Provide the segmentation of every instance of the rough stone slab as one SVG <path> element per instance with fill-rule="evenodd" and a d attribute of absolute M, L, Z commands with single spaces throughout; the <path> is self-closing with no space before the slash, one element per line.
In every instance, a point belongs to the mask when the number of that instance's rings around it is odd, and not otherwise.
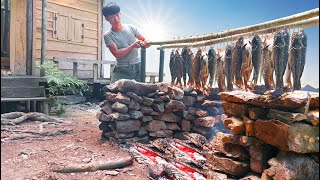
<path fill-rule="evenodd" d="M 221 107 L 222 105 L 225 101 L 217 100 L 206 100 L 202 103 L 202 107 Z"/>
<path fill-rule="evenodd" d="M 119 91 L 124 92 L 132 92 L 138 95 L 146 95 L 150 93 L 154 92 L 158 90 L 158 86 L 155 84 L 150 83 L 146 83 L 136 82 L 135 80 L 121 79 L 122 80 L 118 80 L 118 87 Z"/>
<path fill-rule="evenodd" d="M 196 97 L 196 101 L 199 102 L 204 102 L 207 98 L 207 97 L 203 95 L 199 95 Z"/>
<path fill-rule="evenodd" d="M 195 120 L 197 117 L 192 115 L 187 115 L 185 118 L 186 120 L 191 121 Z"/>
<path fill-rule="evenodd" d="M 150 131 L 152 132 L 156 131 L 165 130 L 167 128 L 165 123 L 162 121 L 158 121 L 154 120 L 152 121 L 151 121 L 147 123 L 146 124 L 144 127 L 146 130 L 150 132 Z"/>
<path fill-rule="evenodd" d="M 265 119 L 267 118 L 268 110 L 269 109 L 263 108 L 258 108 L 252 107 L 254 108 L 249 108 L 249 117 L 254 120 L 261 119 Z"/>
<path fill-rule="evenodd" d="M 154 101 L 154 99 L 147 97 L 145 97 L 144 95 L 142 104 L 146 106 L 151 106 Z"/>
<path fill-rule="evenodd" d="M 254 124 L 254 135 L 263 141 L 280 149 L 285 151 L 289 151 L 301 153 L 308 153 L 319 152 L 319 128 L 311 125 L 299 122 L 292 123 L 290 124 L 286 124 L 280 121 L 276 120 L 257 120 Z"/>
<path fill-rule="evenodd" d="M 214 116 L 223 114 L 224 112 L 222 108 L 212 107 L 206 107 L 206 109 L 209 115 Z"/>
<path fill-rule="evenodd" d="M 222 153 L 227 157 L 231 157 L 242 161 L 248 161 L 249 159 L 249 154 L 245 147 L 237 144 L 225 143 L 221 141 L 221 139 L 214 137 L 212 141 L 210 143 L 213 149 Z"/>
<path fill-rule="evenodd" d="M 195 116 L 196 114 L 197 108 L 191 107 L 189 107 L 187 108 L 188 114 Z"/>
<path fill-rule="evenodd" d="M 149 115 L 154 116 L 160 116 L 161 114 L 161 113 L 154 111 L 153 111 L 149 113 Z"/>
<path fill-rule="evenodd" d="M 136 94 L 132 92 L 127 92 L 127 96 L 133 99 L 139 103 L 142 103 L 143 102 L 143 98 L 140 96 L 139 96 Z"/>
<path fill-rule="evenodd" d="M 153 103 L 152 106 L 151 106 L 154 111 L 158 112 L 163 113 L 165 109 L 165 107 L 164 103 Z"/>
<path fill-rule="evenodd" d="M 248 112 L 249 106 L 245 104 L 236 103 L 224 102 L 222 105 L 225 115 L 226 114 L 230 116 L 234 116 L 239 117 L 247 116 L 249 115 Z"/>
<path fill-rule="evenodd" d="M 243 118 L 245 126 L 245 132 L 246 136 L 254 136 L 254 128 L 253 130 L 254 126 L 254 121 L 249 118 L 245 116 Z"/>
<path fill-rule="evenodd" d="M 217 132 L 216 135 L 217 138 L 222 139 L 220 140 L 224 143 L 238 144 L 239 145 L 246 146 L 262 144 L 263 142 L 257 138 L 255 137 L 251 137 L 238 135 L 222 133 L 221 132 Z"/>
<path fill-rule="evenodd" d="M 121 113 L 127 113 L 128 111 L 128 107 L 124 104 L 118 102 L 114 102 L 116 103 L 112 104 L 112 109 L 117 111 Z"/>
<path fill-rule="evenodd" d="M 184 120 L 182 121 L 181 122 L 181 130 L 184 131 L 188 131 L 189 132 L 191 128 L 191 124 L 190 121 Z"/>
<path fill-rule="evenodd" d="M 255 145 L 249 146 L 250 163 L 250 167 L 252 171 L 258 173 L 262 174 L 265 169 L 269 168 L 269 166 L 267 162 L 270 158 L 275 157 L 277 152 L 277 149 L 267 144 L 262 144 L 260 145 Z"/>
<path fill-rule="evenodd" d="M 130 115 L 126 114 L 118 113 L 119 112 L 116 112 L 112 113 L 110 115 L 102 116 L 100 120 L 103 121 L 124 121 L 130 119 Z"/>
<path fill-rule="evenodd" d="M 290 123 L 298 121 L 307 120 L 307 115 L 300 113 L 296 113 L 281 111 L 273 109 L 270 109 L 267 115 L 268 118 L 271 119 L 276 119 L 281 121 L 285 123 Z"/>
<path fill-rule="evenodd" d="M 184 97 L 184 91 L 177 87 L 173 86 L 169 86 L 168 89 L 168 94 L 171 99 L 180 100 Z"/>
<path fill-rule="evenodd" d="M 158 92 L 158 95 L 157 95 L 153 97 L 154 101 L 154 103 L 163 103 L 163 101 L 160 97 Z"/>
<path fill-rule="evenodd" d="M 199 133 L 203 135 L 208 139 L 208 138 L 211 134 L 212 132 L 212 128 L 210 128 L 199 126 L 193 126 L 191 127 L 192 131 L 193 131 L 197 133 Z"/>
<path fill-rule="evenodd" d="M 258 106 L 263 107 L 276 109 L 281 108 L 297 108 L 305 106 L 307 102 L 307 96 L 308 92 L 302 91 L 297 91 L 285 93 L 278 97 L 272 97 L 272 95 L 261 95 L 255 94 L 251 92 L 242 91 L 236 90 L 238 91 L 224 92 L 219 93 L 219 96 L 225 101 L 227 101 L 237 103 L 244 103 Z M 310 107 L 319 107 L 319 93 L 310 93 L 311 96 Z"/>
<path fill-rule="evenodd" d="M 181 101 L 175 100 L 170 100 L 169 102 L 165 104 L 165 112 L 174 112 L 186 109 L 186 107 Z"/>
<path fill-rule="evenodd" d="M 129 114 L 131 118 L 137 120 L 135 119 L 140 119 L 144 116 L 142 112 L 141 111 L 129 110 L 128 113 Z"/>
<path fill-rule="evenodd" d="M 227 175 L 225 174 L 214 171 L 208 171 L 207 174 L 207 179 L 212 180 L 227 180 L 229 179 Z"/>
<path fill-rule="evenodd" d="M 99 129 L 105 132 L 109 132 L 115 130 L 114 125 L 109 123 L 110 122 L 101 122 L 99 125 Z"/>
<path fill-rule="evenodd" d="M 101 110 L 106 114 L 111 114 L 113 111 L 111 106 L 107 100 L 106 102 L 103 102 L 105 103 L 101 106 Z"/>
<path fill-rule="evenodd" d="M 177 115 L 182 118 L 186 118 L 188 115 L 188 111 L 184 110 L 180 110 L 180 111 L 174 113 Z"/>
<path fill-rule="evenodd" d="M 260 175 L 259 175 L 252 173 L 248 173 L 246 176 L 238 180 L 261 180 L 261 179 Z"/>
<path fill-rule="evenodd" d="M 107 85 L 105 85 L 102 89 L 102 91 L 107 92 L 113 92 L 117 93 L 118 91 L 118 83 L 117 82 Z"/>
<path fill-rule="evenodd" d="M 127 96 L 119 92 L 116 97 L 115 100 L 118 102 L 128 105 L 130 104 L 130 97 Z"/>
<path fill-rule="evenodd" d="M 105 132 L 104 131 L 103 136 L 107 138 L 114 137 L 116 133 L 116 131 L 113 131 L 109 132 Z"/>
<path fill-rule="evenodd" d="M 139 137 L 147 135 L 149 133 L 144 129 L 146 128 L 141 127 L 137 134 Z"/>
<path fill-rule="evenodd" d="M 194 103 L 196 99 L 194 97 L 190 96 L 184 96 L 182 100 L 181 100 L 184 104 L 184 105 L 188 106 L 192 106 Z"/>
<path fill-rule="evenodd" d="M 139 142 L 144 143 L 148 142 L 149 138 L 148 136 L 143 136 L 145 137 L 136 137 L 121 139 L 117 139 L 117 142 L 123 144 L 123 143 L 132 142 Z"/>
<path fill-rule="evenodd" d="M 144 116 L 142 119 L 143 122 L 148 122 L 153 120 L 152 116 Z"/>
<path fill-rule="evenodd" d="M 167 93 L 168 93 L 169 89 L 169 87 L 168 83 L 162 82 L 158 83 L 155 84 L 158 86 L 158 90 L 161 91 L 157 93 L 159 94 L 162 93 L 160 92 Z"/>
<path fill-rule="evenodd" d="M 272 179 L 281 179 L 286 180 L 297 179 L 314 180 L 318 180 L 319 178 L 319 164 L 315 162 L 310 158 L 307 155 L 287 152 L 280 152 L 277 157 L 273 158 L 268 161 L 268 165 L 272 166 L 264 171 L 262 176 L 271 178 Z"/>
<path fill-rule="evenodd" d="M 160 116 L 155 116 L 154 119 L 155 119 L 167 122 L 180 122 L 181 120 L 181 118 L 173 113 L 163 113 L 165 114 L 161 114 Z"/>
<path fill-rule="evenodd" d="M 242 119 L 235 117 L 231 117 L 229 118 L 225 118 L 224 120 L 224 124 L 226 128 L 230 130 L 235 134 L 243 134 L 245 131 L 245 125 Z"/>
<path fill-rule="evenodd" d="M 206 116 L 208 117 L 200 117 L 192 121 L 195 126 L 211 127 L 213 127 L 216 123 L 218 121 L 215 117 L 211 116 Z"/>
<path fill-rule="evenodd" d="M 218 156 L 217 154 L 211 152 L 207 152 L 205 156 L 207 159 L 207 161 L 213 169 L 221 171 L 227 174 L 233 175 L 235 176 L 242 177 L 246 175 L 250 170 L 250 167 L 248 163 L 244 162 L 237 161 L 227 158 Z"/>
<path fill-rule="evenodd" d="M 160 131 L 151 132 L 150 131 L 149 136 L 154 137 L 172 137 L 173 135 L 173 131 L 171 130 L 162 130 Z"/>
<path fill-rule="evenodd" d="M 147 94 L 146 97 L 151 98 L 152 98 L 156 95 L 158 94 L 158 90 L 154 92 L 152 92 Z"/>
<path fill-rule="evenodd" d="M 164 96 L 160 96 L 160 99 L 164 102 L 169 102 L 170 100 L 170 99 L 169 95 L 162 95 Z"/>
<path fill-rule="evenodd" d="M 116 121 L 116 131 L 119 133 L 127 133 L 131 132 L 138 131 L 140 130 L 141 124 L 138 120 L 130 120 L 126 121 Z"/>
<path fill-rule="evenodd" d="M 119 139 L 130 138 L 134 136 L 135 134 L 135 132 L 127 133 L 119 133 L 117 132 L 114 137 Z"/>
<path fill-rule="evenodd" d="M 116 100 L 115 99 L 117 95 L 117 94 L 110 92 L 106 92 L 105 95 L 106 99 L 110 102 L 115 102 Z"/>
<path fill-rule="evenodd" d="M 133 99 L 132 98 L 128 107 L 130 109 L 135 110 L 139 110 L 140 108 L 140 104 L 135 100 Z"/>
<path fill-rule="evenodd" d="M 165 124 L 168 130 L 181 130 L 180 127 L 176 124 L 178 123 L 170 123 L 166 122 Z"/>
<path fill-rule="evenodd" d="M 199 108 L 196 112 L 196 116 L 201 117 L 207 116 L 208 112 L 204 110 L 200 109 Z"/>
<path fill-rule="evenodd" d="M 141 104 L 140 109 L 140 110 L 144 115 L 149 114 L 153 112 L 153 109 L 151 107 L 147 106 L 142 106 Z"/>
<path fill-rule="evenodd" d="M 315 126 L 319 126 L 319 109 L 314 109 L 316 110 L 310 110 L 307 114 L 308 119 L 306 120 L 309 122 L 313 125 Z"/>

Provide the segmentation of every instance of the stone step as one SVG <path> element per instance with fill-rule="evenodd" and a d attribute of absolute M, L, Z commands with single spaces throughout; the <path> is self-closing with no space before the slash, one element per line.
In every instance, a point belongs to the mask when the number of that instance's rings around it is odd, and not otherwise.
<path fill-rule="evenodd" d="M 14 75 L 12 76 L 5 76 L 1 77 L 1 87 L 35 87 L 39 86 L 39 81 L 40 83 L 41 78 L 36 76 L 22 76 Z"/>
<path fill-rule="evenodd" d="M 22 98 L 39 97 L 44 97 L 45 95 L 45 89 L 43 86 L 33 87 L 3 87 L 1 84 L 1 97 L 4 98 Z"/>

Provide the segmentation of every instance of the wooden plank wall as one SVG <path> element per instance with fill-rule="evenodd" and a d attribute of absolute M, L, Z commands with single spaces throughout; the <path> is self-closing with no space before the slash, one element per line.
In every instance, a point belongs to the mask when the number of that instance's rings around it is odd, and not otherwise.
<path fill-rule="evenodd" d="M 11 1 L 10 28 L 10 67 L 13 74 L 20 75 L 26 75 L 26 1 L 24 0 L 14 0 L 16 1 Z"/>
<path fill-rule="evenodd" d="M 47 40 L 47 59 L 51 59 L 54 57 L 84 59 L 101 60 L 101 46 L 99 41 L 101 41 L 101 17 L 101 0 L 48 0 L 47 9 L 48 35 Z M 39 64 L 41 53 L 41 22 L 42 0 L 34 0 L 34 20 L 35 24 L 34 39 L 34 49 L 35 49 L 33 57 L 36 58 L 37 64 Z M 92 67 L 86 67 L 82 69 L 79 66 L 79 75 L 88 78 L 92 78 Z M 64 67 L 59 67 L 69 74 L 72 72 L 72 63 L 60 63 Z M 35 69 L 36 73 L 37 74 L 39 70 Z"/>

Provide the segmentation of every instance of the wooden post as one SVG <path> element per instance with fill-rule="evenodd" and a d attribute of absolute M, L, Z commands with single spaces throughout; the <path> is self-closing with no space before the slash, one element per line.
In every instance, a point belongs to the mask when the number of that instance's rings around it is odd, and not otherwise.
<path fill-rule="evenodd" d="M 33 0 L 27 0 L 26 17 L 26 75 L 32 75 L 32 55 L 33 37 Z"/>
<path fill-rule="evenodd" d="M 93 82 L 95 83 L 98 78 L 98 64 L 93 64 Z"/>
<path fill-rule="evenodd" d="M 145 82 L 146 66 L 146 48 L 142 47 L 141 48 L 141 82 Z"/>
<path fill-rule="evenodd" d="M 163 82 L 163 78 L 164 68 L 164 50 L 162 49 L 160 49 L 160 58 L 159 73 L 159 82 Z"/>
<path fill-rule="evenodd" d="M 8 1 L 10 0 L 5 0 L 4 3 L 5 17 L 4 28 L 3 39 L 0 40 L 3 40 L 3 55 L 1 52 L 1 56 L 3 56 L 8 57 L 9 55 L 8 49 L 9 41 L 8 43 L 9 29 L 9 15 L 10 17 L 9 10 L 9 3 Z M 10 68 L 12 68 L 11 66 Z"/>
<path fill-rule="evenodd" d="M 46 56 L 47 38 L 47 0 L 42 0 L 42 26 L 41 43 L 41 66 L 44 63 Z M 40 76 L 43 77 L 45 75 L 43 70 L 40 71 Z"/>

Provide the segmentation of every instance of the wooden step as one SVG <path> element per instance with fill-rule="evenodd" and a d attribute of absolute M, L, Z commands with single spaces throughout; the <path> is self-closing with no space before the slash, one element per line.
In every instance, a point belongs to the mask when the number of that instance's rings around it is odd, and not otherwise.
<path fill-rule="evenodd" d="M 39 97 L 44 97 L 45 95 L 45 89 L 43 86 L 33 87 L 3 87 L 1 84 L 1 98 L 22 98 Z"/>
<path fill-rule="evenodd" d="M 1 87 L 38 87 L 39 85 L 40 77 L 34 76 L 23 76 L 14 75 L 10 76 L 1 76 Z"/>

